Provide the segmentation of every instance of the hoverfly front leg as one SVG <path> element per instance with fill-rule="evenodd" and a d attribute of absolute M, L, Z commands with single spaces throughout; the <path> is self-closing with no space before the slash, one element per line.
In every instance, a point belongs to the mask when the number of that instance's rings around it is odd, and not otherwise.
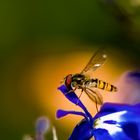
<path fill-rule="evenodd" d="M 78 87 L 79 89 L 79 85 L 75 82 L 72 82 L 70 86 L 75 88 L 70 90 L 65 94 L 65 95 L 69 93 L 74 92 Z"/>
<path fill-rule="evenodd" d="M 66 93 L 65 94 L 65 95 L 75 91 L 78 87 L 73 88 L 75 89 L 70 90 Z"/>
<path fill-rule="evenodd" d="M 81 92 L 79 96 L 78 97 L 76 105 L 78 105 L 79 101 L 80 98 L 83 92 L 83 87 L 81 85 L 77 84 L 75 84 L 74 87 L 74 89 L 68 91 L 65 95 L 70 93 L 76 91 L 76 89 L 81 89 Z"/>
<path fill-rule="evenodd" d="M 83 92 L 83 88 L 81 88 L 81 92 L 78 98 L 80 99 L 81 96 Z"/>

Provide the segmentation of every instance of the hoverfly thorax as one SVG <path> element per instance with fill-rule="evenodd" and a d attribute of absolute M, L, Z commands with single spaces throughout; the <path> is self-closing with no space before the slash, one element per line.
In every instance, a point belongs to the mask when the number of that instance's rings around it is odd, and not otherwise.
<path fill-rule="evenodd" d="M 74 88 L 77 84 L 77 87 L 79 85 L 80 86 L 81 85 L 82 87 L 84 80 L 85 82 L 85 75 L 81 74 L 74 74 L 72 78 L 72 85 Z"/>

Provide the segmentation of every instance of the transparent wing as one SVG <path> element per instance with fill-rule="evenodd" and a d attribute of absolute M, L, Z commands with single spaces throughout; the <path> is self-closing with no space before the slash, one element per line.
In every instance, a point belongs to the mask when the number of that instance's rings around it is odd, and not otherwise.
<path fill-rule="evenodd" d="M 103 103 L 103 99 L 99 91 L 95 91 L 91 89 L 86 87 L 87 88 L 83 88 L 83 90 L 91 100 L 92 101 L 96 103 L 97 104 L 102 105 Z"/>
<path fill-rule="evenodd" d="M 81 73 L 83 74 L 84 73 L 90 70 L 93 70 L 94 71 L 102 65 L 105 61 L 107 57 L 107 56 L 104 51 L 104 48 L 99 48 L 93 55 L 85 67 Z"/>

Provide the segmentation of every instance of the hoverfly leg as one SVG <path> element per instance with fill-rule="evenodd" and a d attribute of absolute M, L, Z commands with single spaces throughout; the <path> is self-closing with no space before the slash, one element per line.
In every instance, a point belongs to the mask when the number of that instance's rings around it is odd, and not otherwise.
<path fill-rule="evenodd" d="M 65 95 L 69 93 L 74 92 L 77 88 L 76 86 L 74 89 L 70 90 L 66 93 L 65 94 Z"/>
<path fill-rule="evenodd" d="M 82 87 L 81 92 L 78 98 L 80 99 L 81 96 L 83 92 L 83 88 Z"/>

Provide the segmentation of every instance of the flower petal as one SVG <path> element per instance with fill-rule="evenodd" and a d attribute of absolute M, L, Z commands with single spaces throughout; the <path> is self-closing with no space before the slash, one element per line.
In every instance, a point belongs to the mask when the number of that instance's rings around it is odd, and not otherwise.
<path fill-rule="evenodd" d="M 67 115 L 71 114 L 78 115 L 82 116 L 86 118 L 85 114 L 83 112 L 73 111 L 59 110 L 57 110 L 56 116 L 57 118 L 61 118 Z"/>
<path fill-rule="evenodd" d="M 99 112 L 95 115 L 94 119 L 98 118 L 102 116 L 106 116 L 105 115 L 117 112 L 123 111 L 127 111 L 131 112 L 140 113 L 140 104 L 133 105 L 125 104 L 111 103 L 104 103 L 101 108 Z"/>
<path fill-rule="evenodd" d="M 82 122 L 81 120 L 79 124 L 77 124 L 72 133 L 68 140 L 89 140 L 92 136 L 93 138 L 93 128 L 87 120 L 83 119 Z"/>
<path fill-rule="evenodd" d="M 81 102 L 77 95 L 72 91 L 73 89 L 72 88 L 68 90 L 66 86 L 64 85 L 63 85 L 58 88 L 62 93 L 63 93 L 65 97 L 73 103 L 81 107 L 82 108 L 86 108 L 82 106 L 84 106 Z"/>
<path fill-rule="evenodd" d="M 117 104 L 107 103 L 103 105 L 100 111 L 93 119 L 97 119 L 97 117 L 99 121 L 98 122 L 96 121 L 97 125 L 96 123 L 95 129 L 97 133 L 98 132 L 98 128 L 99 129 L 103 131 L 106 129 L 113 140 L 119 139 L 120 140 L 133 140 L 131 139 L 139 140 L 140 138 L 140 104 L 133 105 L 123 104 Z M 99 137 L 98 135 L 97 137 Z M 96 133 L 95 134 L 96 136 Z"/>
<path fill-rule="evenodd" d="M 90 114 L 86 108 L 76 94 L 72 91 L 73 89 L 72 88 L 68 90 L 66 86 L 65 85 L 61 85 L 58 89 L 62 92 L 67 99 L 76 105 L 77 105 L 81 108 L 83 108 L 81 109 L 85 112 L 86 116 L 85 114 L 86 118 L 87 119 L 92 123 L 93 123 L 91 114 Z"/>

